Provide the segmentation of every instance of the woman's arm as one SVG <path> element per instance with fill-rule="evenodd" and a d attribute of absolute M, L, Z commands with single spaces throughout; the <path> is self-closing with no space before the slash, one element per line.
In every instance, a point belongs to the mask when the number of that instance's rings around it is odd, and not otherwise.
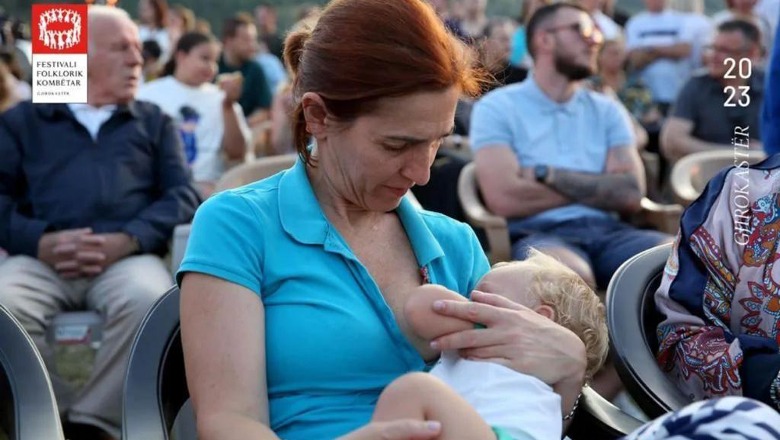
<path fill-rule="evenodd" d="M 198 273 L 187 273 L 182 280 L 181 291 L 181 330 L 187 380 L 196 416 L 199 439 L 207 440 L 279 439 L 269 428 L 269 414 L 266 381 L 264 308 L 258 296 L 244 287 L 210 276 Z"/>
<path fill-rule="evenodd" d="M 434 312 L 433 307 L 434 302 L 438 300 L 469 301 L 464 297 L 440 285 L 426 284 L 415 289 L 404 305 L 404 315 L 406 320 L 418 336 L 425 340 L 429 341 L 445 335 L 473 328 L 474 324 L 468 321 L 454 317 L 446 316 Z"/>

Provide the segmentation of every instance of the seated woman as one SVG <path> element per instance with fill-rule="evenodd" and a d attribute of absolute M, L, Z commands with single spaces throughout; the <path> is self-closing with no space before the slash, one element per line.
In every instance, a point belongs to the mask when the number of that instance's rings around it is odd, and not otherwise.
<path fill-rule="evenodd" d="M 176 278 L 181 287 L 181 328 L 187 380 L 201 440 L 260 439 L 424 440 L 438 438 L 443 430 L 440 421 L 407 419 L 371 421 L 381 390 L 406 373 L 422 371 L 436 360 L 440 351 L 459 350 L 465 358 L 486 359 L 500 358 L 507 368 L 539 378 L 561 396 L 560 413 L 569 415 L 582 388 L 587 364 L 583 342 L 567 328 L 533 313 L 525 313 L 496 295 L 475 296 L 471 302 L 447 301 L 435 313 L 487 325 L 485 329 L 460 331 L 428 341 L 414 335 L 401 310 L 412 292 L 425 282 L 435 283 L 467 297 L 488 269 L 487 260 L 471 227 L 437 214 L 417 210 L 404 196 L 411 186 L 426 184 L 439 143 L 452 129 L 456 101 L 461 94 L 476 94 L 482 86 L 464 45 L 450 35 L 429 5 L 422 0 L 334 0 L 326 7 L 313 31 L 292 32 L 285 43 L 285 59 L 294 73 L 294 142 L 301 159 L 290 169 L 262 181 L 218 194 L 206 201 L 196 213 L 186 254 Z"/>
<path fill-rule="evenodd" d="M 216 182 L 221 176 L 230 161 L 244 161 L 251 135 L 241 108 L 237 102 L 241 92 L 242 80 L 240 76 L 221 77 L 217 85 L 211 83 L 217 73 L 217 62 L 220 51 L 219 43 L 211 35 L 198 32 L 190 32 L 181 36 L 170 60 L 166 63 L 162 77 L 140 86 L 136 99 L 153 102 L 176 121 L 184 144 L 187 161 L 191 165 L 194 179 L 204 197 L 210 196 Z"/>
<path fill-rule="evenodd" d="M 759 164 L 752 166 L 739 158 L 750 153 L 735 151 L 736 167 L 723 171 L 711 180 L 704 192 L 683 214 L 680 233 L 666 267 L 662 283 L 656 295 L 656 305 L 667 318 L 657 327 L 660 344 L 658 358 L 661 365 L 684 392 L 697 399 L 730 395 L 743 395 L 762 401 L 780 411 L 780 265 L 776 266 L 780 249 L 780 155 L 771 156 Z"/>
<path fill-rule="evenodd" d="M 424 423 L 407 420 L 371 423 L 371 417 L 380 393 L 391 381 L 408 372 L 420 371 L 437 359 L 440 350 L 462 349 L 474 358 L 501 356 L 509 368 L 538 377 L 562 396 L 560 414 L 570 414 L 585 379 L 585 348 L 577 336 L 552 321 L 533 319 L 513 309 L 477 302 L 454 304 L 437 313 L 491 324 L 474 339 L 467 330 L 437 339 L 439 350 L 413 334 L 402 313 L 404 301 L 426 278 L 466 297 L 488 269 L 488 262 L 471 227 L 437 214 L 417 211 L 404 196 L 411 186 L 427 184 L 431 165 L 441 142 L 452 130 L 456 100 L 462 94 L 476 94 L 482 84 L 464 45 L 449 35 L 431 8 L 423 0 L 337 0 L 329 4 L 312 32 L 302 30 L 287 36 L 285 59 L 294 74 L 294 140 L 301 159 L 290 170 L 239 189 L 223 192 L 207 200 L 197 213 L 178 277 L 182 293 L 182 336 L 189 386 L 197 418 L 200 438 L 273 438 L 298 439 L 367 438 L 411 426 L 431 436 Z M 306 144 L 310 136 L 316 140 L 312 149 Z M 482 306 L 474 314 L 468 312 L 473 305 Z M 539 355 L 521 359 L 524 352 Z"/>

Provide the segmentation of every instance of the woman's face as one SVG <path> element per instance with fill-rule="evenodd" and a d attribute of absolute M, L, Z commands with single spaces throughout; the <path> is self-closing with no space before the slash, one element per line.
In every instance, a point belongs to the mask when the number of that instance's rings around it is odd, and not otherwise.
<path fill-rule="evenodd" d="M 140 20 L 142 24 L 150 25 L 154 25 L 156 21 L 156 16 L 155 11 L 151 4 L 151 0 L 140 0 L 138 4 L 138 12 Z"/>
<path fill-rule="evenodd" d="M 606 43 L 604 47 L 603 47 L 599 56 L 599 66 L 601 71 L 614 72 L 622 70 L 626 59 L 626 55 L 623 44 L 615 41 Z"/>
<path fill-rule="evenodd" d="M 176 77 L 182 79 L 190 85 L 198 86 L 204 83 L 212 81 L 216 74 L 218 69 L 217 63 L 220 51 L 219 45 L 214 42 L 205 42 L 191 48 L 190 52 L 178 52 L 176 56 Z"/>
<path fill-rule="evenodd" d="M 430 169 L 442 140 L 452 132 L 456 104 L 460 94 L 455 87 L 443 91 L 421 92 L 406 96 L 381 99 L 374 111 L 351 122 L 347 126 L 326 122 L 323 135 L 317 136 L 318 146 L 318 163 L 334 194 L 361 209 L 378 212 L 386 212 L 396 208 L 407 191 L 415 185 L 425 185 L 430 177 Z"/>
<path fill-rule="evenodd" d="M 169 10 L 166 16 L 166 21 L 165 26 L 170 29 L 182 31 L 184 28 L 184 21 L 177 11 L 174 9 L 169 9 Z"/>

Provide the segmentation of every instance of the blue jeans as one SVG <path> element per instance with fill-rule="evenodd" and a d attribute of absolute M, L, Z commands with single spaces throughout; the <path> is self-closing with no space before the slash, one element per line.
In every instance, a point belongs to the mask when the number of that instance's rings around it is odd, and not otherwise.
<path fill-rule="evenodd" d="M 643 251 L 672 240 L 672 236 L 656 231 L 639 229 L 611 217 L 589 217 L 561 222 L 527 221 L 515 221 L 510 224 L 510 233 L 513 239 L 512 258 L 520 261 L 526 257 L 528 246 L 541 250 L 552 247 L 560 247 L 568 249 L 578 255 L 591 267 L 599 288 L 606 288 L 612 276 L 621 264 L 633 256 Z"/>

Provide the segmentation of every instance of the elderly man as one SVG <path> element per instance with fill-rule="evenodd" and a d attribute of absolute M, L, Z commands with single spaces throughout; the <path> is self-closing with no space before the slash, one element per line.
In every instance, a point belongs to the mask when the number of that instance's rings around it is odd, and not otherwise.
<path fill-rule="evenodd" d="M 471 122 L 471 146 L 474 151 L 478 182 L 486 204 L 492 212 L 510 218 L 514 257 L 522 260 L 529 245 L 556 256 L 575 270 L 590 284 L 606 287 L 614 271 L 626 260 L 637 253 L 671 239 L 665 234 L 637 229 L 616 219 L 618 213 L 628 214 L 638 210 L 644 193 L 644 172 L 636 147 L 630 117 L 617 101 L 581 87 L 580 80 L 592 75 L 601 36 L 588 13 L 578 6 L 565 3 L 556 3 L 538 9 L 527 26 L 529 50 L 534 59 L 534 70 L 525 82 L 500 88 L 486 95 L 474 107 Z"/>
<path fill-rule="evenodd" d="M 89 7 L 88 104 L 33 104 L 25 102 L 0 116 L 0 245 L 11 255 L 0 264 L 0 303 L 12 311 L 30 334 L 47 360 L 51 357 L 44 336 L 53 316 L 63 309 L 89 308 L 98 311 L 105 319 L 103 342 L 96 355 L 92 374 L 72 404 L 60 406 L 70 426 L 79 426 L 90 434 L 69 432 L 70 438 L 118 438 L 121 419 L 121 395 L 131 343 L 138 326 L 151 304 L 173 284 L 162 258 L 176 224 L 189 222 L 200 200 L 184 160 L 181 144 L 171 120 L 152 104 L 133 101 L 142 70 L 141 44 L 136 27 L 124 10 L 102 6 Z"/>
<path fill-rule="evenodd" d="M 711 45 L 705 53 L 707 71 L 694 76 L 685 84 L 661 133 L 661 145 L 664 156 L 672 162 L 692 153 L 720 149 L 761 149 L 761 136 L 760 115 L 764 91 L 764 72 L 756 66 L 761 56 L 760 31 L 753 23 L 740 20 L 730 20 L 719 25 Z"/>

